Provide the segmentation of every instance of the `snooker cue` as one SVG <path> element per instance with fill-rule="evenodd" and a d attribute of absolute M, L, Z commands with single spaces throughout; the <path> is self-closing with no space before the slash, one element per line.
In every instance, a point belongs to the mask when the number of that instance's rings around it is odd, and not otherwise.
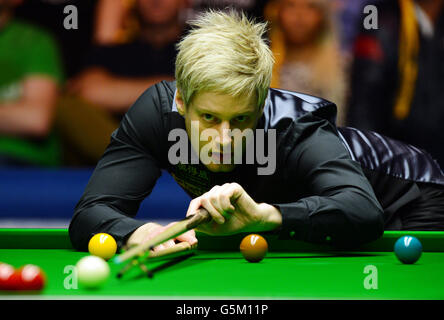
<path fill-rule="evenodd" d="M 119 278 L 120 278 L 129 270 L 133 267 L 136 266 L 140 266 L 140 261 L 136 259 L 133 259 L 118 273 L 116 277 Z"/>
<path fill-rule="evenodd" d="M 139 266 L 142 271 L 146 274 L 148 278 L 153 278 L 153 272 L 146 267 L 145 265 L 141 264 Z"/>
<path fill-rule="evenodd" d="M 176 258 L 188 254 L 192 254 L 195 246 L 191 246 L 188 242 L 182 242 L 177 244 L 172 247 L 157 251 L 153 252 L 149 252 L 149 254 L 146 258 L 146 262 L 148 262 L 165 259 L 166 258 Z M 143 264 L 142 260 L 143 256 L 140 256 L 140 259 L 133 259 L 117 274 L 117 278 L 121 278 L 127 271 L 133 267 L 137 266 L 151 278 L 152 278 L 152 274 Z"/>
<path fill-rule="evenodd" d="M 157 251 L 150 252 L 147 258 L 148 261 L 151 261 L 151 259 L 159 258 L 167 256 L 171 256 L 177 253 L 182 252 L 188 251 L 192 249 L 192 246 L 187 242 L 181 242 L 177 244 L 176 244 L 172 247 Z"/>
<path fill-rule="evenodd" d="M 113 260 L 114 263 L 119 264 L 125 261 L 140 255 L 158 245 L 164 242 L 174 238 L 194 228 L 203 223 L 207 222 L 211 220 L 211 216 L 207 210 L 203 208 L 199 208 L 196 213 L 187 217 L 168 228 L 161 233 L 157 235 L 153 238 L 144 243 L 140 244 L 117 256 Z"/>

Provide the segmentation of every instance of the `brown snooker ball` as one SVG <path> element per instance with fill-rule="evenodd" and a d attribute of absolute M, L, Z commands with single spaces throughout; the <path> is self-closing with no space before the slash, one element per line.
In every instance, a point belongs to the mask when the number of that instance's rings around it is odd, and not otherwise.
<path fill-rule="evenodd" d="M 250 262 L 258 262 L 262 260 L 265 256 L 268 250 L 268 245 L 266 240 L 262 236 L 255 234 L 251 234 L 245 237 L 244 237 L 240 244 L 240 250 L 245 259 Z"/>

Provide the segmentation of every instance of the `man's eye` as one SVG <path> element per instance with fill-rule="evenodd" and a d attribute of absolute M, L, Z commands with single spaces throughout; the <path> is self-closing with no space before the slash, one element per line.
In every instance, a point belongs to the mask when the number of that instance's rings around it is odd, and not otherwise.
<path fill-rule="evenodd" d="M 215 120 L 215 117 L 213 115 L 209 114 L 203 114 L 203 116 L 204 120 L 205 120 L 210 122 Z"/>
<path fill-rule="evenodd" d="M 248 116 L 239 116 L 235 118 L 237 122 L 244 122 L 248 120 Z"/>

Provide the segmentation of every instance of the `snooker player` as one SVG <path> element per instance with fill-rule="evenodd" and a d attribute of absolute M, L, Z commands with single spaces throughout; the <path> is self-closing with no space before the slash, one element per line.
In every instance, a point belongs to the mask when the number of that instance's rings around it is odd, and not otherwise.
<path fill-rule="evenodd" d="M 354 246 L 377 239 L 386 230 L 444 230 L 444 175 L 429 153 L 372 132 L 364 132 L 351 128 L 336 128 L 336 105 L 323 99 L 299 93 L 269 88 L 274 59 L 265 40 L 266 24 L 253 22 L 239 13 L 210 11 L 190 23 L 190 31 L 179 43 L 174 82 L 161 82 L 147 89 L 125 115 L 118 129 L 112 134 L 110 143 L 99 162 L 76 208 L 68 230 L 72 243 L 77 250 L 87 250 L 88 241 L 95 233 L 104 232 L 114 236 L 119 246 L 141 244 L 166 228 L 151 222 L 147 223 L 135 219 L 140 204 L 151 192 L 163 169 L 169 172 L 177 182 L 192 198 L 187 215 L 204 206 L 211 215 L 213 220 L 196 229 L 211 235 L 225 235 L 243 232 L 276 232 L 280 238 L 343 246 Z M 263 170 L 264 159 L 259 157 L 248 162 L 249 143 L 234 145 L 237 137 L 249 129 L 253 129 L 256 147 L 271 156 L 268 163 L 271 170 Z M 178 139 L 171 139 L 171 132 L 184 132 L 189 152 L 178 161 L 174 156 Z M 198 242 L 192 229 L 175 239 L 193 244 Z M 154 250 L 174 246 L 176 241 L 170 240 Z M 233 155 L 239 148 L 243 153 L 236 163 Z M 219 133 L 208 138 L 208 132 Z M 199 139 L 192 138 L 196 132 Z"/>

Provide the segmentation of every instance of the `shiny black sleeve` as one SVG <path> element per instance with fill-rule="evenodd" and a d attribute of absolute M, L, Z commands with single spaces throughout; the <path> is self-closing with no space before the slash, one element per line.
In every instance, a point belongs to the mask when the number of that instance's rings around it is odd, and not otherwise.
<path fill-rule="evenodd" d="M 359 163 L 351 159 L 345 147 L 336 132 L 336 128 L 326 120 L 320 120 L 305 129 L 306 135 L 297 142 L 288 158 L 286 166 L 288 178 L 304 186 L 307 197 L 303 197 L 294 203 L 274 204 L 281 212 L 283 221 L 280 233 L 280 238 L 300 240 L 314 243 L 329 244 L 345 247 L 354 246 L 377 239 L 382 235 L 384 226 L 383 211 L 368 180 L 365 176 Z"/>
<path fill-rule="evenodd" d="M 134 219 L 141 203 L 151 192 L 161 172 L 160 156 L 164 132 L 159 95 L 155 86 L 147 90 L 135 103 L 125 115 L 118 129 L 112 134 L 110 143 L 96 167 L 84 192 L 75 209 L 69 228 L 69 233 L 72 244 L 75 249 L 85 251 L 90 238 L 96 233 L 105 232 L 113 236 L 116 240 L 120 249 L 132 232 L 144 223 Z"/>

